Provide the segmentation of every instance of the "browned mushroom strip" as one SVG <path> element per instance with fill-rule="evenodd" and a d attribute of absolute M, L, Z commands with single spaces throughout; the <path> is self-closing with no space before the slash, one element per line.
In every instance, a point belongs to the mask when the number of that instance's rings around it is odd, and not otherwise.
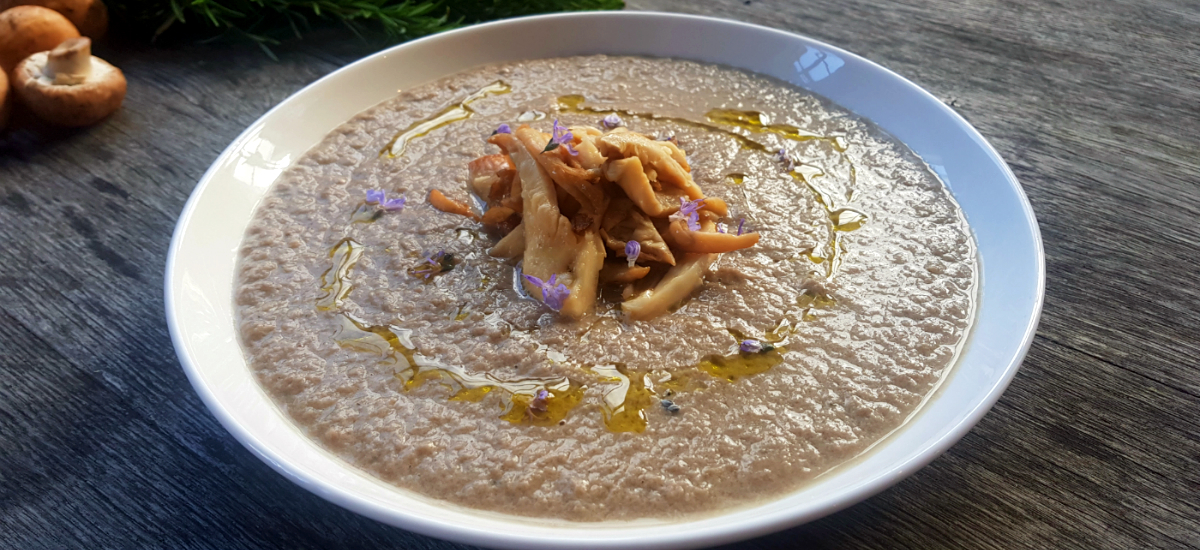
<path fill-rule="evenodd" d="M 507 221 L 516 213 L 513 209 L 503 206 L 494 206 L 486 211 L 482 217 L 481 221 L 487 225 L 499 226 Z"/>
<path fill-rule="evenodd" d="M 440 190 L 434 189 L 429 193 L 429 203 L 434 207 L 444 212 L 461 215 L 474 219 L 478 219 L 478 216 L 470 210 L 469 206 L 459 201 L 450 198 L 444 195 Z"/>
<path fill-rule="evenodd" d="M 468 163 L 468 179 L 474 192 L 482 198 L 489 201 L 502 199 L 508 194 L 515 172 L 515 167 L 508 155 L 498 154 L 486 155 L 473 160 Z"/>
<path fill-rule="evenodd" d="M 675 266 L 675 258 L 667 244 L 650 219 L 637 210 L 628 199 L 618 198 L 612 202 L 602 224 L 606 245 L 620 256 L 624 256 L 626 243 L 631 240 L 638 241 L 640 246 L 640 257 L 646 260 L 657 261 Z"/>
<path fill-rule="evenodd" d="M 578 253 L 572 266 L 573 282 L 569 285 L 570 293 L 564 303 L 560 313 L 575 320 L 594 310 L 597 295 L 599 275 L 604 263 L 605 251 L 597 230 L 594 228 L 587 231 L 581 236 Z"/>
<path fill-rule="evenodd" d="M 589 170 L 595 170 L 600 168 L 607 159 L 599 151 L 596 145 L 596 141 L 603 133 L 594 128 L 580 127 L 571 127 L 570 131 L 579 139 L 579 143 L 575 144 L 574 147 L 579 154 L 576 158 L 582 168 Z"/>
<path fill-rule="evenodd" d="M 545 281 L 552 275 L 566 273 L 574 262 L 578 247 L 578 238 L 572 230 L 570 221 L 559 212 L 555 186 L 546 172 L 520 142 L 511 134 L 497 134 L 494 141 L 508 152 L 515 163 L 522 186 L 523 212 L 523 230 L 525 242 L 523 257 L 523 272 Z M 526 290 L 541 299 L 541 289 L 524 280 Z"/>
<path fill-rule="evenodd" d="M 557 148 L 548 152 L 543 152 L 550 138 L 542 133 L 524 125 L 515 131 L 517 138 L 523 143 L 530 154 L 546 172 L 552 180 L 578 201 L 584 211 L 594 219 L 598 218 L 607 206 L 607 198 L 597 184 L 598 172 L 590 171 L 578 166 L 572 166 L 564 157 L 569 155 L 564 148 Z"/>
<path fill-rule="evenodd" d="M 490 256 L 501 258 L 516 258 L 523 255 L 525 247 L 525 233 L 523 224 L 518 224 L 514 229 L 501 239 L 488 252 Z"/>
<path fill-rule="evenodd" d="M 641 161 L 636 157 L 610 161 L 605 171 L 605 177 L 610 181 L 617 183 L 629 198 L 644 212 L 652 217 L 660 217 L 668 215 L 672 212 L 667 205 L 660 203 L 643 169 Z M 677 202 L 673 205 L 676 211 L 679 206 Z"/>
<path fill-rule="evenodd" d="M 704 210 L 710 211 L 720 217 L 728 216 L 728 204 L 722 199 L 714 197 L 706 197 L 701 208 Z"/>
<path fill-rule="evenodd" d="M 604 266 L 599 274 L 600 284 L 610 284 L 612 283 L 625 284 L 634 282 L 643 278 L 650 272 L 650 266 L 639 266 L 629 267 L 627 263 L 608 262 Z"/>
<path fill-rule="evenodd" d="M 621 157 L 626 158 L 637 157 L 656 172 L 659 181 L 665 182 L 685 190 L 691 199 L 703 198 L 703 193 L 692 179 L 690 173 L 675 157 L 677 149 L 666 142 L 655 141 L 643 135 L 632 132 L 612 132 L 604 135 L 599 141 L 599 151 L 610 158 Z"/>
<path fill-rule="evenodd" d="M 724 253 L 750 247 L 757 243 L 760 237 L 758 233 L 748 233 L 741 235 L 723 233 L 696 231 L 689 231 L 683 221 L 675 220 L 669 226 L 666 237 L 672 246 L 681 251 L 695 253 Z"/>
<path fill-rule="evenodd" d="M 717 256 L 716 254 L 688 254 L 665 274 L 662 280 L 652 289 L 622 303 L 622 310 L 631 320 L 641 320 L 650 319 L 668 312 L 671 307 L 681 302 L 702 284 L 704 275 Z"/>

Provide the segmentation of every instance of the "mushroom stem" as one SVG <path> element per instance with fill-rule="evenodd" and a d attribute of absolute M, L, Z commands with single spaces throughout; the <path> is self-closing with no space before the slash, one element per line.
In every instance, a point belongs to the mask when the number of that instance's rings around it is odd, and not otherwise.
<path fill-rule="evenodd" d="M 43 74 L 57 85 L 75 85 L 83 83 L 92 73 L 91 42 L 87 37 L 67 39 L 49 52 Z"/>

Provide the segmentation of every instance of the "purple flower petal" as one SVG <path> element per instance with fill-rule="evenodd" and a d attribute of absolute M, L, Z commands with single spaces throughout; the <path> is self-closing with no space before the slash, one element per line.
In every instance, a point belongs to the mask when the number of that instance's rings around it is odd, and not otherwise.
<path fill-rule="evenodd" d="M 635 240 L 631 240 L 626 243 L 625 251 L 630 269 L 635 266 L 636 261 L 640 254 L 641 247 L 639 242 Z"/>
<path fill-rule="evenodd" d="M 760 353 L 763 349 L 763 345 L 757 340 L 749 339 L 741 342 L 739 347 L 740 351 L 747 353 Z"/>
<path fill-rule="evenodd" d="M 560 125 L 558 119 L 555 119 L 552 126 L 552 136 L 544 152 L 552 150 L 559 145 L 564 145 L 572 156 L 577 156 L 578 152 L 573 147 L 571 143 L 574 138 L 573 133 L 564 126 Z"/>
<path fill-rule="evenodd" d="M 723 234 L 727 233 L 727 227 L 725 223 L 718 223 L 717 225 L 716 223 L 716 228 L 717 232 Z"/>
<path fill-rule="evenodd" d="M 741 236 L 742 235 L 744 231 L 745 220 L 743 217 L 739 222 L 737 232 L 737 236 Z"/>
<path fill-rule="evenodd" d="M 495 130 L 494 134 L 511 134 L 512 132 L 511 127 L 507 123 L 503 123 Z"/>
<path fill-rule="evenodd" d="M 369 204 L 374 204 L 384 210 L 392 211 L 401 210 L 405 205 L 406 199 L 403 195 L 395 199 L 387 199 L 385 191 L 372 189 L 366 190 L 366 202 Z"/>
<path fill-rule="evenodd" d="M 523 277 L 531 284 L 540 288 L 544 287 L 543 281 L 538 277 L 527 274 L 523 274 Z"/>
<path fill-rule="evenodd" d="M 700 228 L 698 221 L 698 214 L 697 210 L 703 206 L 705 199 L 699 199 L 688 201 L 684 198 L 680 196 L 680 201 L 681 205 L 679 211 L 669 216 L 670 221 L 679 220 L 685 221 L 690 231 L 698 231 Z"/>
<path fill-rule="evenodd" d="M 393 211 L 402 210 L 406 203 L 406 197 L 402 196 L 401 197 L 384 201 L 381 205 L 382 208 L 389 211 Z"/>
<path fill-rule="evenodd" d="M 569 296 L 569 289 L 563 284 L 555 284 L 557 279 L 557 274 L 552 274 L 548 281 L 544 281 L 537 277 L 526 274 L 522 274 L 526 280 L 540 289 L 542 293 L 543 301 L 546 305 L 555 311 L 560 311 L 563 305 L 563 301 Z"/>
<path fill-rule="evenodd" d="M 776 153 L 776 160 L 784 166 L 785 171 L 790 171 L 795 168 L 795 164 L 786 149 L 781 148 Z"/>
<path fill-rule="evenodd" d="M 610 113 L 604 117 L 601 121 L 601 125 L 605 128 L 610 130 L 623 125 L 622 119 L 615 113 Z"/>

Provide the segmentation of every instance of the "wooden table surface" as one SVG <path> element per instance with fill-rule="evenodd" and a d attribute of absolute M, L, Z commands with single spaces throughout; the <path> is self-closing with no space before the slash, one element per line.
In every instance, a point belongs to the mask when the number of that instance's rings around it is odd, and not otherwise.
<path fill-rule="evenodd" d="M 926 468 L 861 504 L 815 522 L 730 548 L 1200 548 L 1200 106 L 1200 9 L 1194 0 L 1066 0 L 736 1 L 630 0 L 630 8 L 702 13 L 772 26 L 821 39 L 877 61 L 948 101 L 993 143 L 1024 185 L 1042 227 L 1048 271 L 1044 317 L 1028 358 L 1000 402 L 969 435 Z M 99 126 L 74 133 L 27 129 L 0 136 L 0 548 L 460 548 L 356 516 L 293 485 L 243 449 L 207 412 L 179 367 L 163 318 L 163 266 L 171 232 L 185 200 L 208 165 L 249 123 L 302 86 L 372 50 L 345 34 L 327 32 L 279 49 L 276 63 L 250 45 L 108 46 L 98 51 L 129 75 L 129 98 L 118 116 Z"/>

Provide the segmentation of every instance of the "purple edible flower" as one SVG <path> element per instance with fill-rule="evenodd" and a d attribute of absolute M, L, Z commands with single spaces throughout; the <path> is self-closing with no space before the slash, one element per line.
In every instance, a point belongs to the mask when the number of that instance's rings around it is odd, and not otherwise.
<path fill-rule="evenodd" d="M 628 267 L 630 268 L 634 267 L 636 261 L 640 254 L 641 248 L 640 243 L 635 240 L 631 240 L 626 243 L 625 250 L 628 262 Z"/>
<path fill-rule="evenodd" d="M 723 234 L 727 233 L 727 227 L 725 223 L 717 223 L 716 225 L 716 229 L 718 233 L 722 233 Z"/>
<path fill-rule="evenodd" d="M 573 133 L 564 126 L 560 125 L 557 119 L 553 122 L 552 131 L 552 136 L 543 152 L 547 152 L 553 150 L 561 145 L 565 146 L 571 156 L 577 156 L 578 152 L 573 147 L 571 143 L 574 138 Z"/>
<path fill-rule="evenodd" d="M 511 134 L 511 130 L 510 126 L 506 123 L 502 123 L 493 133 L 493 135 L 498 134 Z"/>
<path fill-rule="evenodd" d="M 447 254 L 443 249 L 439 252 L 432 254 L 423 261 L 417 265 L 408 270 L 409 274 L 422 280 L 427 283 L 435 276 L 452 270 L 456 266 L 456 261 L 453 254 Z"/>
<path fill-rule="evenodd" d="M 557 274 L 552 274 L 548 280 L 544 281 L 537 277 L 527 274 L 523 274 L 524 278 L 530 283 L 540 288 L 542 292 L 543 302 L 549 307 L 555 311 L 561 311 L 564 301 L 569 295 L 570 291 L 566 286 L 560 283 L 556 284 Z"/>
<path fill-rule="evenodd" d="M 777 151 L 775 156 L 777 161 L 784 165 L 785 171 L 790 171 L 795 168 L 795 164 L 786 149 L 781 148 Z"/>
<path fill-rule="evenodd" d="M 610 130 L 623 125 L 623 121 L 618 115 L 614 113 L 610 113 L 604 117 L 601 121 L 602 126 Z"/>
<path fill-rule="evenodd" d="M 741 236 L 742 235 L 744 231 L 745 220 L 743 217 L 739 222 L 737 232 L 737 236 Z"/>
<path fill-rule="evenodd" d="M 550 393 L 544 389 L 540 389 L 536 392 L 535 396 L 528 405 L 528 412 L 531 418 L 536 414 L 545 414 L 548 410 L 548 406 L 547 402 L 550 397 Z"/>
<path fill-rule="evenodd" d="M 740 351 L 747 353 L 759 353 L 763 351 L 763 345 L 758 340 L 750 339 L 742 341 L 739 347 Z"/>
<path fill-rule="evenodd" d="M 692 201 L 688 201 L 684 198 L 680 196 L 680 201 L 681 205 L 679 211 L 669 216 L 669 220 L 685 220 L 690 231 L 697 231 L 701 228 L 698 222 L 698 214 L 697 210 L 703 206 L 705 199 L 697 199 Z"/>
<path fill-rule="evenodd" d="M 369 204 L 376 204 L 382 209 L 391 211 L 403 209 L 406 203 L 406 197 L 402 196 L 394 199 L 386 199 L 386 193 L 381 190 L 370 189 L 366 191 L 366 202 Z"/>

